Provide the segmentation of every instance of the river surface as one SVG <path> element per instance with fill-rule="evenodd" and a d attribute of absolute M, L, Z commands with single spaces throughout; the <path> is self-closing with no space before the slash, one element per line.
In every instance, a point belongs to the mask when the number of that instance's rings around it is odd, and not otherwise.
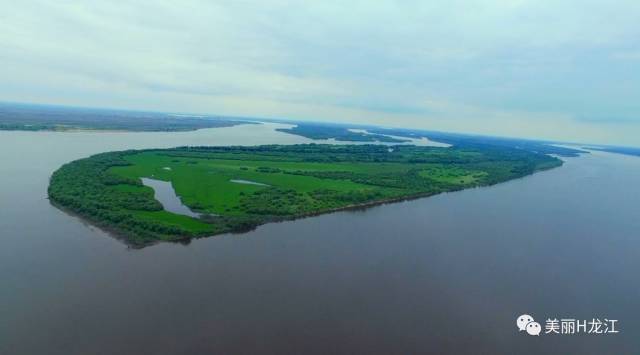
<path fill-rule="evenodd" d="M 495 186 L 439 195 L 434 197 L 266 225 L 246 234 L 231 234 L 193 241 L 189 245 L 161 244 L 136 250 L 50 205 L 45 196 L 50 173 L 66 162 L 103 151 L 185 145 L 217 145 L 309 142 L 303 138 L 273 131 L 274 125 L 255 125 L 177 133 L 0 132 L 0 354 L 358 354 L 472 353 L 476 354 L 599 353 L 631 354 L 640 351 L 640 158 L 598 152 L 567 160 L 565 166 Z M 544 326 L 545 318 L 616 319 L 618 334 L 529 336 L 517 331 L 514 319 L 523 312 L 531 315 Z"/>

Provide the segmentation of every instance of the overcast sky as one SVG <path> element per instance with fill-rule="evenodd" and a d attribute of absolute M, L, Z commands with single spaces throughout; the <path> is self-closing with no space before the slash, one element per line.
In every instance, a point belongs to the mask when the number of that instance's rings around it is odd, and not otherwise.
<path fill-rule="evenodd" d="M 497 135 L 558 139 L 583 142 L 640 145 L 640 1 L 487 0 L 357 1 L 192 1 L 0 1 L 0 101 L 13 101 L 262 117 L 272 117 L 362 123 Z"/>

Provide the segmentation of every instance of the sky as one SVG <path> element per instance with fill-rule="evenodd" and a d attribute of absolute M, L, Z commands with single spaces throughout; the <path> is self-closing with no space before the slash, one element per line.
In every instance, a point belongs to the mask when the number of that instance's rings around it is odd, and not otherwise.
<path fill-rule="evenodd" d="M 0 75 L 0 101 L 27 102 L 83 106 L 353 123 L 592 143 L 640 146 L 640 1 L 543 0 L 299 1 L 199 1 L 195 0 L 167 1 L 12 1 L 0 0 Z"/>

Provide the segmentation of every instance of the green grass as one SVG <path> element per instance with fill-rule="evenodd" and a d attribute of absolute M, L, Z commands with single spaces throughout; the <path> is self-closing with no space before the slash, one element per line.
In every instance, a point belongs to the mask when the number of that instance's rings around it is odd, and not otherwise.
<path fill-rule="evenodd" d="M 560 165 L 560 161 L 545 155 L 513 149 L 468 149 L 398 146 L 392 151 L 383 146 L 371 145 L 349 146 L 314 145 L 291 146 L 231 147 L 225 148 L 208 147 L 104 153 L 67 164 L 53 174 L 49 190 L 50 199 L 103 225 L 108 225 L 122 234 L 134 245 L 145 245 L 160 240 L 181 240 L 185 238 L 206 236 L 224 232 L 245 230 L 266 222 L 326 212 L 342 208 L 403 198 L 432 195 L 437 193 L 497 183 Z M 199 219 L 163 211 L 151 188 L 141 185 L 141 177 L 169 181 L 184 204 L 205 216 Z M 264 186 L 237 183 L 230 180 L 247 180 Z"/>
<path fill-rule="evenodd" d="M 292 171 L 349 171 L 360 172 L 381 169 L 368 164 L 364 166 L 342 163 L 267 162 L 256 160 L 193 159 L 181 160 L 156 152 L 147 152 L 125 157 L 131 166 L 111 168 L 111 172 L 121 176 L 135 179 L 141 177 L 151 177 L 158 180 L 171 181 L 176 192 L 185 204 L 193 209 L 216 214 L 244 214 L 239 210 L 242 194 L 247 195 L 273 187 L 294 190 L 301 193 L 306 193 L 319 189 L 327 189 L 343 192 L 358 190 L 370 190 L 371 186 L 356 183 L 346 180 L 322 179 L 310 176 L 294 175 L 286 173 Z M 270 186 L 260 186 L 236 183 L 230 180 L 246 180 L 264 184 Z M 260 167 L 278 168 L 283 172 L 265 173 L 258 171 Z M 394 167 L 395 171 L 403 167 Z"/>

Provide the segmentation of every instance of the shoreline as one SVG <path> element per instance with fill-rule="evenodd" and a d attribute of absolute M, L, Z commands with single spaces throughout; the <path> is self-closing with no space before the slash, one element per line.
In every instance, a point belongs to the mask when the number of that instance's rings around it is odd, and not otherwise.
<path fill-rule="evenodd" d="M 4 131 L 7 132 L 42 132 L 65 133 L 173 133 L 192 132 L 205 129 L 227 128 L 245 124 L 254 124 L 250 122 L 243 122 L 237 124 L 212 127 L 169 130 L 143 130 L 121 129 L 115 129 L 111 128 L 107 129 L 93 128 L 65 128 L 43 129 L 32 130 L 26 129 L 4 129 L 0 128 L 0 132 Z"/>

